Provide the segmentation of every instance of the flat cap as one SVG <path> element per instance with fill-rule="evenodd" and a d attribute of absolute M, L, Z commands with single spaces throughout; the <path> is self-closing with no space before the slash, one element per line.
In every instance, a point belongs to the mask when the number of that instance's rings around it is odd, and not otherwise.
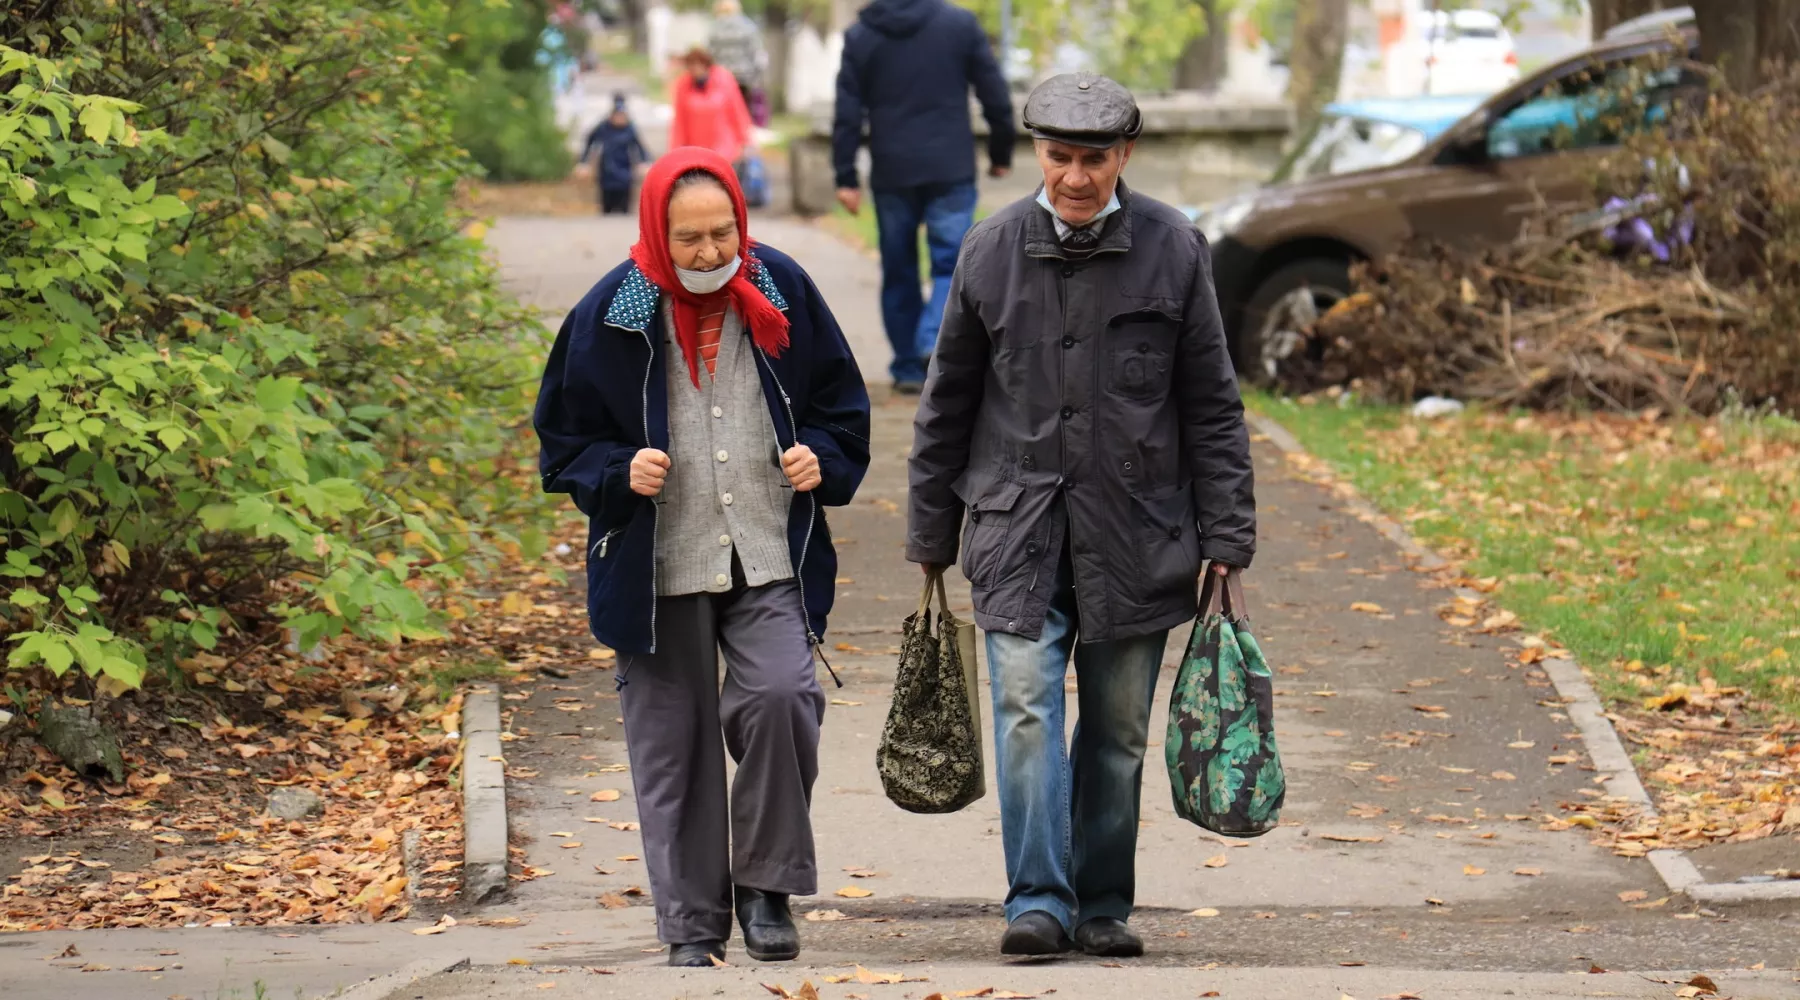
<path fill-rule="evenodd" d="M 1104 148 L 1139 137 L 1142 126 L 1140 111 L 1130 91 L 1112 79 L 1088 71 L 1054 76 L 1033 89 L 1025 102 L 1024 125 L 1034 137 L 1096 148 Z"/>

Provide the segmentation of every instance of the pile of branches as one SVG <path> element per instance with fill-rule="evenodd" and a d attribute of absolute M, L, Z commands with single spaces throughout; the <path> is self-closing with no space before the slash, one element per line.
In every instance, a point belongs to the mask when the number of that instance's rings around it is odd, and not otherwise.
<path fill-rule="evenodd" d="M 1290 390 L 1351 383 L 1367 396 L 1399 402 L 1434 395 L 1543 409 L 1601 409 L 1712 413 L 1732 404 L 1800 410 L 1800 182 L 1792 151 L 1800 147 L 1800 68 L 1774 73 L 1771 82 L 1749 93 L 1730 93 L 1716 77 L 1711 96 L 1680 114 L 1669 128 L 1631 138 L 1603 165 L 1594 204 L 1624 207 L 1576 214 L 1541 212 L 1534 227 L 1539 234 L 1477 254 L 1436 246 L 1414 246 L 1358 273 L 1355 292 L 1313 326 L 1305 359 L 1285 373 Z M 1640 240 L 1625 241 L 1634 225 Z"/>

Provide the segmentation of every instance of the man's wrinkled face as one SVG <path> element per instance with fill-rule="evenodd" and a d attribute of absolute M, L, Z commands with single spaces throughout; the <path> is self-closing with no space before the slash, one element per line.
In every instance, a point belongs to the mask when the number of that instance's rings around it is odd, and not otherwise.
<path fill-rule="evenodd" d="M 1098 149 L 1050 140 L 1038 140 L 1034 145 L 1043 175 L 1046 192 L 1058 216 L 1072 226 L 1085 225 L 1101 212 L 1112 198 L 1120 175 L 1134 147 L 1135 142 L 1124 142 L 1105 149 Z"/>

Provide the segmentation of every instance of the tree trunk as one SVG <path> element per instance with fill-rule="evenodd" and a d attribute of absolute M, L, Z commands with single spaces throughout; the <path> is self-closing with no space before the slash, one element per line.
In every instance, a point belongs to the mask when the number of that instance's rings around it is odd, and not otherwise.
<path fill-rule="evenodd" d="M 1776 6 L 1768 0 L 1715 0 L 1695 5 L 1697 26 L 1700 34 L 1700 53 L 1702 60 L 1718 67 L 1733 87 L 1742 90 L 1754 86 L 1759 70 L 1758 23 L 1760 6 Z"/>
<path fill-rule="evenodd" d="M 1187 44 L 1177 64 L 1174 85 L 1177 90 L 1216 91 L 1228 72 L 1228 52 L 1230 41 L 1230 10 L 1221 13 L 1217 0 L 1196 0 L 1205 10 L 1206 25 L 1204 33 L 1190 40 Z"/>
<path fill-rule="evenodd" d="M 1339 85 L 1348 28 L 1348 0 L 1318 0 L 1298 5 L 1295 17 L 1287 96 L 1294 106 L 1298 121 L 1307 122 L 1335 96 Z"/>
<path fill-rule="evenodd" d="M 1670 5 L 1662 0 L 1590 0 L 1592 34 L 1596 39 L 1605 31 L 1626 20 L 1662 9 Z"/>
<path fill-rule="evenodd" d="M 789 112 L 787 97 L 791 51 L 789 28 L 791 14 L 786 0 L 769 0 L 764 11 L 764 43 L 768 56 L 765 84 L 771 111 Z"/>
<path fill-rule="evenodd" d="M 628 31 L 633 51 L 642 54 L 647 54 L 649 49 L 649 39 L 647 17 L 650 0 L 619 0 Z M 659 72 L 662 67 L 655 67 Z"/>
<path fill-rule="evenodd" d="M 1769 62 L 1792 64 L 1800 61 L 1800 0 L 1761 0 L 1757 30 L 1758 41 L 1759 71 Z"/>

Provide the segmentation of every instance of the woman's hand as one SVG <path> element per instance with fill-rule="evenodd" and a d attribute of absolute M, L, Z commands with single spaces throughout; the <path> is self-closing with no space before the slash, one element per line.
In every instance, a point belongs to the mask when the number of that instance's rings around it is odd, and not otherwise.
<path fill-rule="evenodd" d="M 810 448 L 802 444 L 793 447 L 782 455 L 782 467 L 784 473 L 795 490 L 799 492 L 811 491 L 821 485 L 822 479 L 818 458 Z"/>
<path fill-rule="evenodd" d="M 662 491 L 671 462 L 668 455 L 662 451 L 646 448 L 638 451 L 630 464 L 629 471 L 630 487 L 634 493 L 647 497 L 655 497 Z"/>

